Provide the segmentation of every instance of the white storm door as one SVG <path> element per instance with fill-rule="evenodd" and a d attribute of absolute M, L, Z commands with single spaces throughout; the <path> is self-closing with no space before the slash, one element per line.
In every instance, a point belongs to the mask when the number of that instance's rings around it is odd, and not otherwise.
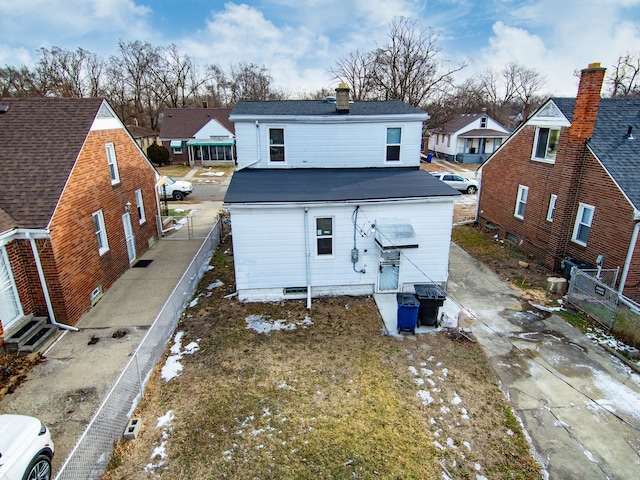
<path fill-rule="evenodd" d="M 381 291 L 397 291 L 399 284 L 400 252 L 399 250 L 382 250 L 380 254 L 380 263 L 378 285 L 378 289 Z"/>
<path fill-rule="evenodd" d="M 6 250 L 3 247 L 0 251 L 0 320 L 5 331 L 16 321 L 23 316 L 23 312 L 14 280 L 12 274 Z"/>
<path fill-rule="evenodd" d="M 130 213 L 126 212 L 122 217 L 126 243 L 127 247 L 129 261 L 131 264 L 136 257 L 135 238 L 133 232 Z"/>

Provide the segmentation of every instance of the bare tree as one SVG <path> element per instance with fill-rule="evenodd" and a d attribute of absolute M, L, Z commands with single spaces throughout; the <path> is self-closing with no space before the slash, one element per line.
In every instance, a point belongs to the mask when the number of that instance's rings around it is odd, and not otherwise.
<path fill-rule="evenodd" d="M 373 94 L 374 87 L 373 82 L 375 65 L 373 52 L 364 52 L 357 50 L 350 53 L 345 57 L 338 59 L 334 67 L 329 71 L 339 80 L 347 84 L 351 90 L 352 98 L 357 101 L 366 100 Z"/>
<path fill-rule="evenodd" d="M 271 85 L 272 79 L 266 67 L 250 63 L 241 62 L 230 67 L 230 77 L 228 85 L 230 96 L 230 103 L 233 104 L 240 100 L 267 100 L 272 99 L 271 93 Z"/>
<path fill-rule="evenodd" d="M 447 89 L 453 84 L 453 75 L 468 66 L 468 60 L 456 64 L 439 59 L 441 48 L 439 41 L 441 35 L 431 28 L 423 28 L 418 20 L 402 17 L 396 17 L 389 23 L 389 43 L 375 51 L 373 75 L 373 83 L 387 99 L 398 99 L 418 107 L 424 105 L 439 92 Z"/>
<path fill-rule="evenodd" d="M 39 97 L 44 95 L 39 85 L 33 72 L 24 65 L 18 68 L 7 66 L 0 68 L 0 97 Z"/>
<path fill-rule="evenodd" d="M 609 77 L 610 90 L 613 97 L 620 96 L 640 96 L 640 52 L 637 56 L 627 52 L 626 54 L 619 56 L 613 72 Z"/>

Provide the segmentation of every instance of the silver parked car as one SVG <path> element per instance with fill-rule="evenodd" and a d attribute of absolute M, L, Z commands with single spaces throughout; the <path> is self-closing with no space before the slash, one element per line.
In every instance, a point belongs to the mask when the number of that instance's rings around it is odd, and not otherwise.
<path fill-rule="evenodd" d="M 478 192 L 479 188 L 479 182 L 474 179 L 468 179 L 456 174 L 449 172 L 432 172 L 432 175 L 457 190 L 463 192 L 470 194 L 474 194 Z"/>
<path fill-rule="evenodd" d="M 0 416 L 0 480 L 50 480 L 52 476 L 51 462 L 54 454 L 54 445 L 49 430 L 41 421 L 33 417 L 23 415 L 4 414 Z"/>

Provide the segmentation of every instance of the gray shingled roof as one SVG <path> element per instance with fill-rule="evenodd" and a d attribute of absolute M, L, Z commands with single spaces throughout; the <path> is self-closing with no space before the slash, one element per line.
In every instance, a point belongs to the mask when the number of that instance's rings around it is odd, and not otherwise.
<path fill-rule="evenodd" d="M 308 202 L 401 199 L 432 197 L 453 197 L 461 194 L 419 168 L 388 167 L 387 168 L 306 169 L 246 169 L 235 172 L 228 188 L 224 201 L 231 204 L 238 203 Z"/>
<path fill-rule="evenodd" d="M 434 129 L 434 133 L 435 132 L 447 134 L 453 134 L 468 125 L 472 123 L 478 119 L 484 117 L 490 118 L 494 121 L 499 124 L 498 122 L 486 113 L 465 113 L 467 114 L 462 114 L 455 117 L 438 128 Z M 503 131 L 498 133 L 503 134 Z"/>
<path fill-rule="evenodd" d="M 0 197 L 0 207 L 6 215 L 0 215 L 0 232 L 14 227 L 29 228 L 46 228 L 49 222 L 90 129 L 103 101 L 97 98 L 84 99 L 36 98 L 1 98 L 0 104 L 10 107 L 6 113 L 0 113 L 0 176 L 3 181 L 3 191 Z"/>
<path fill-rule="evenodd" d="M 234 117 L 243 116 L 343 116 L 347 115 L 337 112 L 335 103 L 327 102 L 323 100 L 286 100 L 282 101 L 239 101 L 231 112 L 231 118 L 234 122 Z M 389 101 L 355 101 L 350 103 L 349 115 L 388 115 L 427 114 L 423 111 L 399 100 Z"/>
<path fill-rule="evenodd" d="M 601 98 L 596 119 L 596 124 L 591 138 L 588 143 L 590 147 L 607 170 L 629 198 L 635 207 L 640 210 L 640 97 L 620 97 L 616 98 Z M 575 98 L 552 98 L 552 100 L 567 118 L 571 121 L 575 103 Z M 633 140 L 629 139 L 627 133 L 630 125 L 633 130 Z"/>
<path fill-rule="evenodd" d="M 232 108 L 167 108 L 163 112 L 160 134 L 160 139 L 185 139 L 192 138 L 199 130 L 213 119 L 217 120 L 228 130 L 234 134 L 234 124 L 228 120 Z"/>

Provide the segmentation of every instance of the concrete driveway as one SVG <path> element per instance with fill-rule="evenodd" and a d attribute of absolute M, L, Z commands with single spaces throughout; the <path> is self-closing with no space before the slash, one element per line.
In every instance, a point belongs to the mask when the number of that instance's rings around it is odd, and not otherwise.
<path fill-rule="evenodd" d="M 550 479 L 640 479 L 640 376 L 601 347 L 593 343 L 556 315 L 542 314 L 522 300 L 519 295 L 487 268 L 479 264 L 457 246 L 452 245 L 448 295 L 464 306 L 473 310 L 478 316 L 473 332 L 486 351 L 491 363 L 501 380 L 502 386 L 530 437 L 535 455 Z"/>

